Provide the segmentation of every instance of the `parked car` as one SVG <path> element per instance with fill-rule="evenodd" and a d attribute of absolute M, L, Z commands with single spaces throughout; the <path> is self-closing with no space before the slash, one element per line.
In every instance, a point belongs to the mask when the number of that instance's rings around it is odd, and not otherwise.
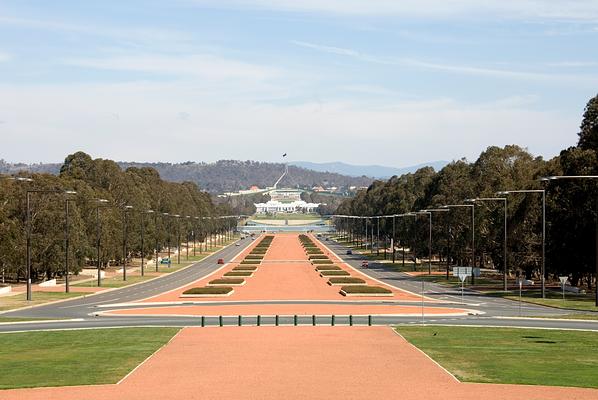
<path fill-rule="evenodd" d="M 171 262 L 169 258 L 163 258 L 160 260 L 160 264 L 166 264 L 170 265 Z"/>
<path fill-rule="evenodd" d="M 220 258 L 217 260 L 217 264 L 224 264 L 224 260 L 221 258 Z"/>
<path fill-rule="evenodd" d="M 367 260 L 363 260 L 365 261 L 362 261 L 362 268 L 368 268 L 369 264 Z"/>
<path fill-rule="evenodd" d="M 351 249 L 348 249 L 346 252 L 347 255 L 352 255 L 353 254 Z"/>

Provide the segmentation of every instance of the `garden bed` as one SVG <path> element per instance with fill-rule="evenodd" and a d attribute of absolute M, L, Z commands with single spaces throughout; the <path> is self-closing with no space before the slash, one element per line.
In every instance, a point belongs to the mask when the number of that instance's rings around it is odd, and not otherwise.
<path fill-rule="evenodd" d="M 261 260 L 250 260 L 245 259 L 240 262 L 240 264 L 248 265 L 246 264 L 254 264 L 252 265 L 260 264 L 261 262 Z"/>
<path fill-rule="evenodd" d="M 253 271 L 257 270 L 257 266 L 237 266 L 232 269 L 232 271 Z"/>
<path fill-rule="evenodd" d="M 241 286 L 245 284 L 246 283 L 244 279 L 238 278 L 222 278 L 220 279 L 216 279 L 208 282 L 208 286 Z"/>
<path fill-rule="evenodd" d="M 364 279 L 352 277 L 338 277 L 336 278 L 330 278 L 328 282 L 329 285 L 334 286 L 338 285 L 347 286 L 363 285 L 366 283 Z"/>
<path fill-rule="evenodd" d="M 342 270 L 340 267 L 332 265 L 328 265 L 324 266 L 318 266 L 314 269 L 319 272 L 322 271 L 334 271 L 334 270 L 338 271 Z"/>
<path fill-rule="evenodd" d="M 324 259 L 329 259 L 327 255 L 323 255 L 317 254 L 315 255 L 309 255 L 309 257 L 307 257 L 311 260 Z"/>
<path fill-rule="evenodd" d="M 392 291 L 388 289 L 379 286 L 357 285 L 353 286 L 349 285 L 346 285 L 341 288 L 340 293 L 345 296 L 356 296 L 379 297 L 392 297 L 393 295 Z"/>
<path fill-rule="evenodd" d="M 325 271 L 321 271 L 320 274 L 321 277 L 334 276 L 350 276 L 350 275 L 347 271 L 341 270 L 327 270 Z"/>
<path fill-rule="evenodd" d="M 189 289 L 182 293 L 180 297 L 225 297 L 229 296 L 234 293 L 234 289 L 231 287 L 198 287 Z"/>
<path fill-rule="evenodd" d="M 253 271 L 229 271 L 231 272 L 224 273 L 223 276 L 226 277 L 249 277 L 253 276 Z"/>
<path fill-rule="evenodd" d="M 333 261 L 329 259 L 325 260 L 311 260 L 312 264 L 333 264 Z"/>
<path fill-rule="evenodd" d="M 264 258 L 264 256 L 262 255 L 255 255 L 249 254 L 244 258 L 247 259 L 260 260 Z"/>

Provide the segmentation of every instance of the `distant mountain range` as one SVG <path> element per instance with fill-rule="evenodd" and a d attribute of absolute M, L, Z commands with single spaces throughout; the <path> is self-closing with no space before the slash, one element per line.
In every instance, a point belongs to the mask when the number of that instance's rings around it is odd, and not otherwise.
<path fill-rule="evenodd" d="M 261 188 L 272 186 L 284 171 L 284 164 L 252 161 L 222 160 L 212 163 L 195 162 L 173 163 L 160 163 L 117 162 L 122 169 L 133 167 L 151 167 L 158 171 L 162 179 L 175 182 L 189 181 L 197 183 L 201 188 L 211 193 L 217 194 L 245 189 L 255 185 Z M 437 170 L 443 167 L 448 162 L 439 161 L 403 168 L 396 168 L 372 165 L 368 166 L 353 165 L 339 162 L 325 163 L 295 162 L 289 163 L 289 172 L 279 184 L 279 187 L 308 188 L 319 186 L 326 188 L 337 187 L 339 192 L 343 192 L 352 187 L 367 187 L 376 179 L 384 179 L 394 175 L 400 175 L 412 172 L 424 166 L 432 166 Z M 6 173 L 10 174 L 25 170 L 34 173 L 42 173 L 59 174 L 61 163 L 39 163 L 35 164 L 9 163 L 0 158 L 0 173 Z"/>
<path fill-rule="evenodd" d="M 288 164 L 293 165 L 303 168 L 321 172 L 325 172 L 336 173 L 344 175 L 356 177 L 363 176 L 372 177 L 378 179 L 386 179 L 395 175 L 398 176 L 408 173 L 412 173 L 423 167 L 430 166 L 437 171 L 441 169 L 448 164 L 448 161 L 437 161 L 399 168 L 375 165 L 356 165 L 339 162 L 317 163 L 302 161 L 295 161 Z"/>

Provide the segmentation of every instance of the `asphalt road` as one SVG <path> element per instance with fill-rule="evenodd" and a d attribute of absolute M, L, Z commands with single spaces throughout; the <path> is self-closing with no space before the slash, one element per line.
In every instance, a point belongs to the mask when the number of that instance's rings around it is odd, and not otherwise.
<path fill-rule="evenodd" d="M 215 260 L 223 257 L 226 263 L 252 242 L 246 239 L 242 247 L 230 246 L 185 269 L 148 282 L 91 296 L 4 314 L 9 317 L 40 318 L 69 318 L 61 321 L 33 321 L 18 323 L 0 323 L 0 332 L 9 332 L 46 329 L 104 328 L 130 326 L 217 326 L 221 323 L 226 326 L 239 325 L 239 316 L 207 317 L 171 316 L 94 316 L 101 311 L 134 307 L 126 304 L 180 287 L 207 275 L 220 267 Z M 543 328 L 598 330 L 598 321 L 526 318 L 532 316 L 547 317 L 573 313 L 569 311 L 523 303 L 520 310 L 518 302 L 482 296 L 473 291 L 467 290 L 462 301 L 460 290 L 425 282 L 424 295 L 448 302 L 444 306 L 465 308 L 480 311 L 482 315 L 472 315 L 459 317 L 423 316 L 390 316 L 353 316 L 354 325 L 375 324 L 432 324 Z M 346 247 L 331 241 L 322 242 L 353 266 L 369 276 L 402 289 L 421 294 L 421 282 L 408 275 L 391 270 L 380 263 L 371 262 L 368 269 L 361 268 L 362 259 L 359 255 L 345 256 Z M 313 325 L 313 317 L 309 315 L 297 316 L 297 325 Z M 316 316 L 316 325 L 332 325 L 332 316 Z M 257 316 L 243 316 L 240 321 L 244 325 L 258 325 Z M 278 321 L 282 326 L 295 324 L 295 316 L 281 316 Z M 274 316 L 260 316 L 260 325 L 274 325 L 276 321 Z M 348 316 L 335 316 L 334 324 L 347 326 L 350 322 Z M 415 304 L 398 301 L 379 300 L 373 303 L 394 304 Z M 248 304 L 276 304 L 282 302 L 274 301 L 255 301 Z M 313 301 L 291 301 L 283 303 L 304 304 L 313 304 Z M 345 301 L 316 301 L 320 303 L 349 303 Z M 183 301 L 180 306 L 193 306 L 193 301 Z M 426 303 L 425 307 L 443 307 L 432 303 Z M 349 301 L 355 304 L 364 304 L 358 301 Z M 216 305 L 220 303 L 216 301 L 209 304 Z"/>

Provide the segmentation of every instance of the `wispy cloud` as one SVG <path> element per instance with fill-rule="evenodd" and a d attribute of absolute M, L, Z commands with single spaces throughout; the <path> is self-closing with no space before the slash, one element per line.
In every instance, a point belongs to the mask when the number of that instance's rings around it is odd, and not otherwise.
<path fill-rule="evenodd" d="M 446 63 L 441 63 L 422 60 L 415 58 L 403 58 L 381 57 L 364 53 L 351 49 L 317 44 L 301 41 L 292 41 L 293 44 L 321 52 L 350 57 L 367 62 L 385 65 L 391 65 L 441 71 L 460 74 L 491 77 L 512 79 L 535 80 L 557 83 L 568 82 L 580 82 L 598 84 L 598 75 L 561 74 L 503 69 L 491 68 L 467 65 L 458 65 Z"/>
<path fill-rule="evenodd" d="M 140 72 L 181 77 L 187 77 L 191 76 L 214 80 L 239 79 L 263 81 L 280 76 L 280 71 L 272 67 L 253 64 L 241 61 L 228 59 L 218 56 L 206 54 L 184 55 L 139 54 L 137 55 L 118 55 L 93 58 L 68 59 L 63 62 L 68 65 L 94 69 L 121 71 Z"/>
<path fill-rule="evenodd" d="M 12 59 L 12 55 L 9 54 L 4 52 L 0 52 L 0 62 L 4 62 L 8 61 Z"/>
<path fill-rule="evenodd" d="M 435 17 L 439 18 L 487 16 L 493 18 L 503 18 L 524 19 L 531 18 L 594 21 L 598 20 L 598 3 L 594 0 L 571 0 L 565 1 L 549 0 L 399 0 L 301 0 L 188 0 L 190 2 L 203 6 L 214 7 L 271 9 L 292 12 L 314 12 L 332 14 L 422 17 Z"/>

